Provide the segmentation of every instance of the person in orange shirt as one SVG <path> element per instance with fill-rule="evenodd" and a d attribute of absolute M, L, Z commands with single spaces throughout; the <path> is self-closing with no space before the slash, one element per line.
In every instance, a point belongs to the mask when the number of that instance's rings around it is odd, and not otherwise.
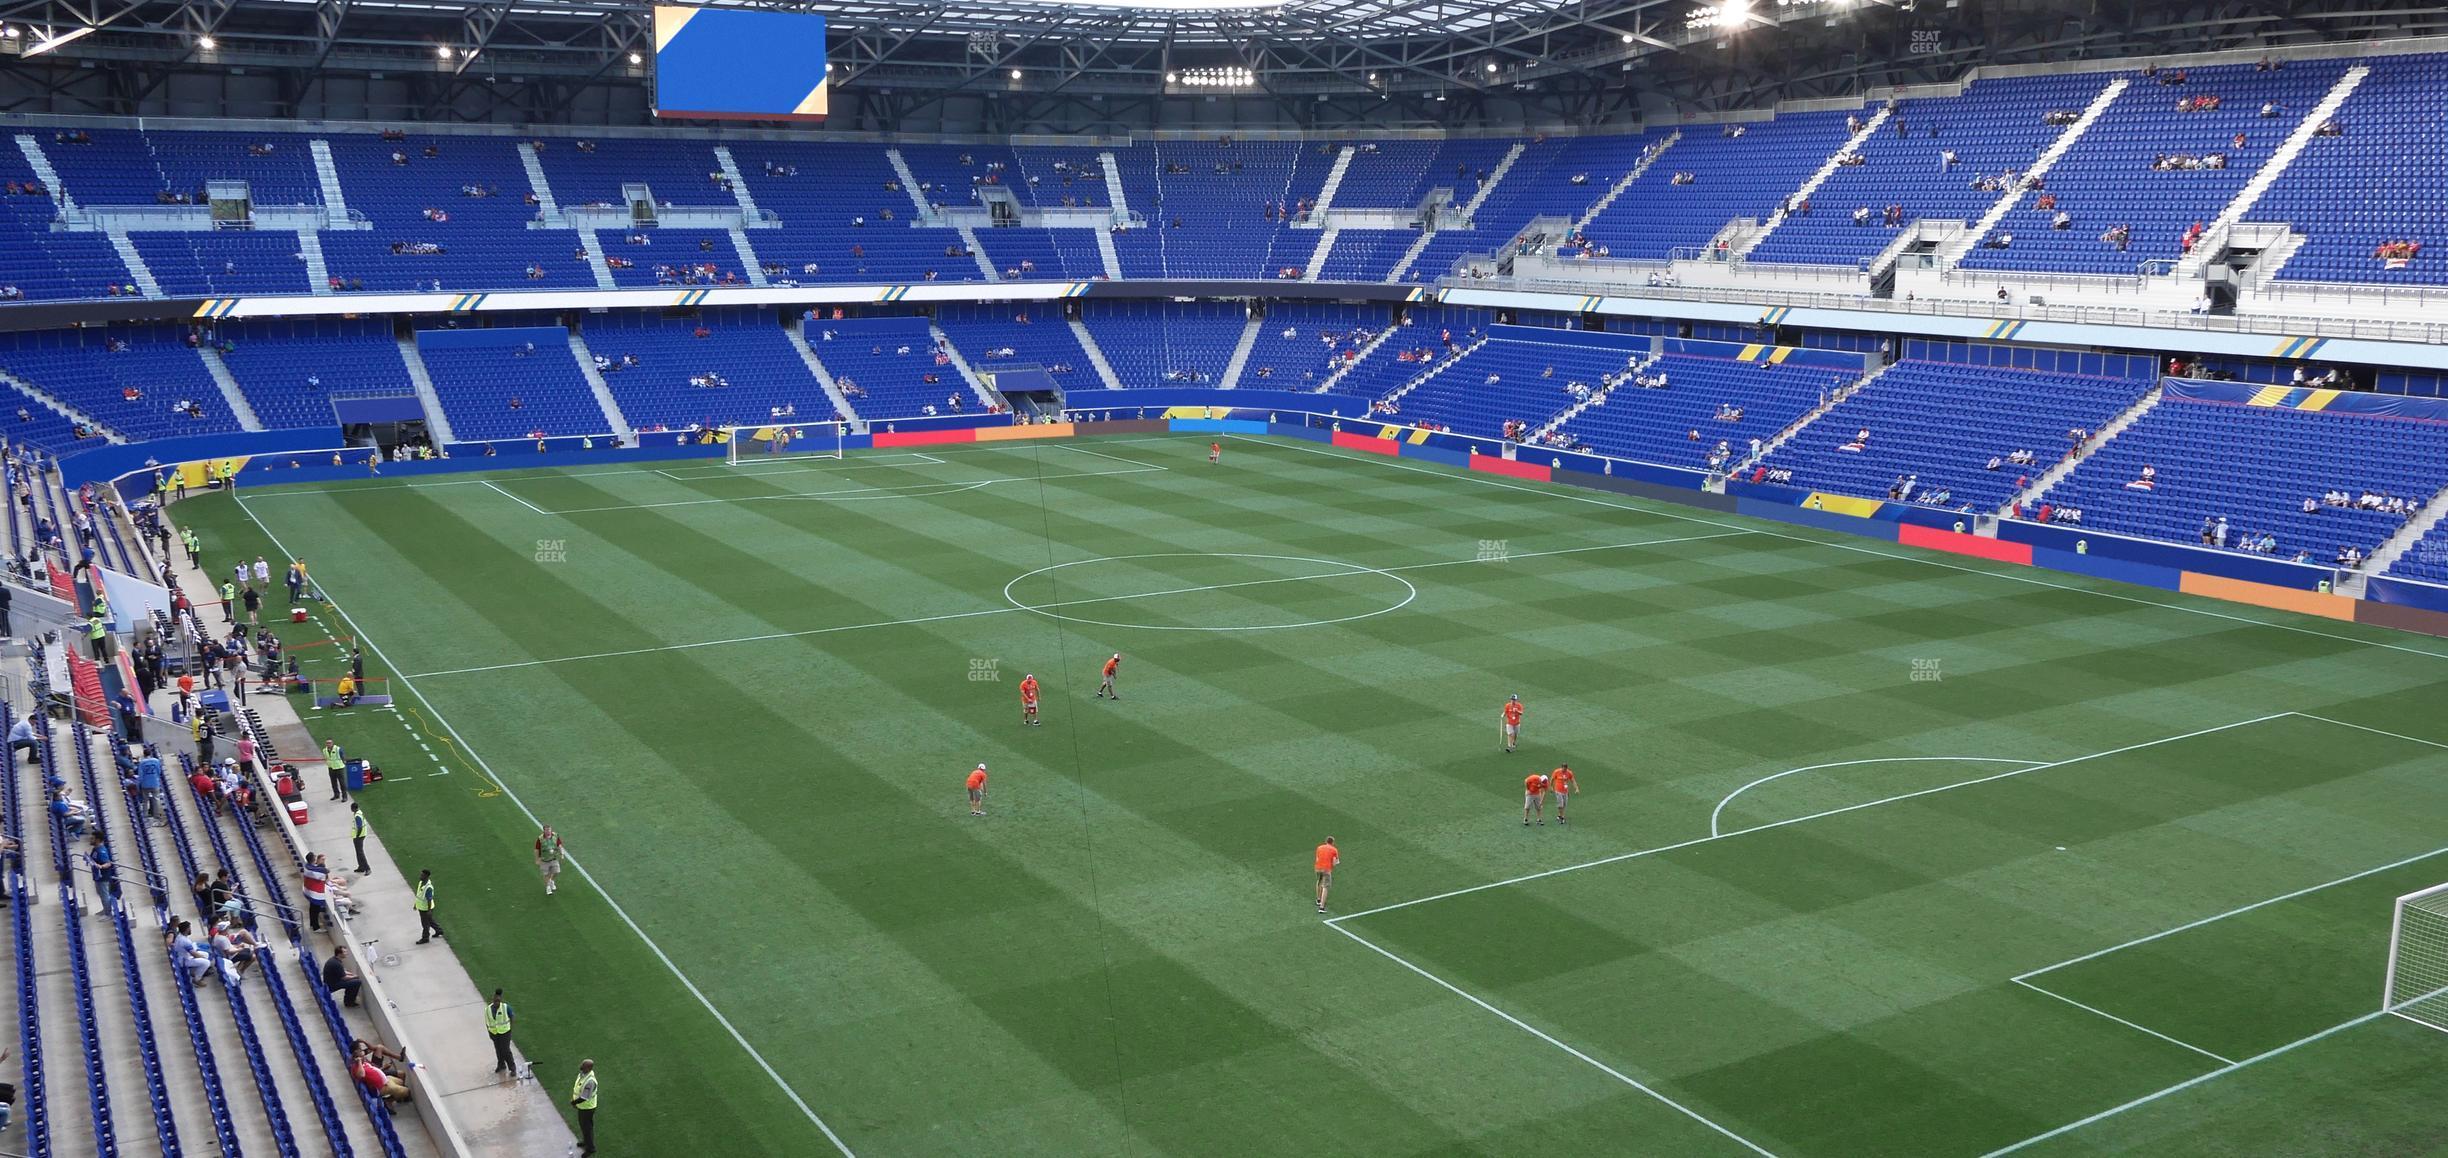
<path fill-rule="evenodd" d="M 987 766 L 980 762 L 968 776 L 966 782 L 972 816 L 984 816 L 983 804 L 988 777 Z"/>
<path fill-rule="evenodd" d="M 1333 837 L 1329 836 L 1315 851 L 1315 866 L 1317 877 L 1317 912 L 1327 913 L 1327 900 L 1333 872 L 1339 864 L 1339 850 Z"/>
<path fill-rule="evenodd" d="M 1020 684 L 1020 690 L 1024 723 L 1034 727 L 1040 723 L 1038 716 L 1039 702 L 1039 685 L 1031 672 L 1025 675 Z"/>
<path fill-rule="evenodd" d="M 1555 800 L 1555 817 L 1559 824 L 1567 823 L 1566 812 L 1570 796 L 1577 791 L 1577 777 L 1567 763 L 1559 766 L 1548 775 L 1549 789 Z"/>
<path fill-rule="evenodd" d="M 1211 464 L 1220 463 L 1221 447 L 1219 442 L 1211 442 L 1210 449 L 1210 460 Z"/>
<path fill-rule="evenodd" d="M 1545 795 L 1549 787 L 1549 778 L 1542 774 L 1533 773 L 1525 778 L 1525 800 L 1523 822 L 1525 826 L 1531 825 L 1533 814 L 1539 814 L 1538 824 L 1543 826 L 1545 822 L 1543 812 Z"/>
<path fill-rule="evenodd" d="M 1520 724 L 1524 709 L 1519 697 L 1517 693 L 1510 697 L 1502 708 L 1504 752 L 1515 752 L 1518 742 Z"/>
<path fill-rule="evenodd" d="M 1119 664 L 1122 658 L 1121 653 L 1114 653 L 1103 666 L 1101 682 L 1097 694 L 1097 698 L 1110 698 L 1118 702 L 1119 696 L 1115 686 L 1115 682 Z"/>

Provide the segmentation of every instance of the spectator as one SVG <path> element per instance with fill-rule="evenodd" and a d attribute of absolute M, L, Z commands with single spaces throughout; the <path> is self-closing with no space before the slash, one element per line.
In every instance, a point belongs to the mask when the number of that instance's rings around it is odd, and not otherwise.
<path fill-rule="evenodd" d="M 165 934 L 173 967 L 187 972 L 191 983 L 200 982 L 210 971 L 213 957 L 193 939 L 191 924 L 182 918 Z"/>
<path fill-rule="evenodd" d="M 343 1006 L 354 1007 L 359 1006 L 359 998 L 363 983 L 362 978 L 348 965 L 345 946 L 335 946 L 332 954 L 324 963 L 322 969 L 322 983 L 327 991 L 343 996 Z"/>

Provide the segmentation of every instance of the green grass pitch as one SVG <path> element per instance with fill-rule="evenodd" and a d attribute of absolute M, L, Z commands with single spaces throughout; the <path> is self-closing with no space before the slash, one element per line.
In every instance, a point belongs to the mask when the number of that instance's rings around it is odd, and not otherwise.
<path fill-rule="evenodd" d="M 337 607 L 289 636 L 360 632 L 402 704 L 314 722 L 402 776 L 367 797 L 394 854 L 445 883 L 455 952 L 521 1006 L 521 1040 L 546 1075 L 600 1059 L 605 1142 L 633 1154 L 740 1153 L 859 1154 L 1983 1154 L 2038 1138 L 2021 1153 L 2404 1153 L 2438 1149 L 2448 1123 L 2436 1076 L 2448 1037 L 2377 1010 L 2392 896 L 2448 880 L 2448 655 L 2438 642 L 1597 494 L 1459 474 L 1287 441 L 1236 438 L 1210 467 L 1204 437 L 968 446 L 739 467 L 704 462 L 252 490 L 179 505 L 215 558 L 302 553 Z M 1570 826 L 1520 824 L 1521 778 L 1568 760 L 1583 778 Z M 530 812 L 557 825 L 586 878 L 547 900 L 529 867 Z M 1309 850 L 1328 834 L 1345 850 L 1330 922 L 1314 912 Z M 1521 753 L 1500 753 L 1498 707 L 1513 692 L 1529 705 Z M 969 817 L 960 780 L 979 761 L 991 768 L 990 816 Z M 1017 681 L 1043 681 L 1046 726 L 1021 726 Z M 1094 699 L 1097 666 L 1124 652 L 1120 702 Z"/>

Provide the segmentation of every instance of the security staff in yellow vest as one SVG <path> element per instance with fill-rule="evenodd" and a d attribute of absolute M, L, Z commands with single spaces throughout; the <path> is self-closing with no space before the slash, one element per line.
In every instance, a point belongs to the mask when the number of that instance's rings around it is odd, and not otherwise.
<path fill-rule="evenodd" d="M 421 870 L 420 878 L 415 888 L 413 905 L 420 923 L 420 936 L 416 944 L 428 944 L 431 938 L 444 935 L 435 919 L 436 893 L 430 869 Z"/>
<path fill-rule="evenodd" d="M 87 625 L 87 632 L 93 659 L 99 661 L 107 658 L 107 621 L 103 615 L 97 613 L 90 618 Z"/>
<path fill-rule="evenodd" d="M 570 1104 L 576 1109 L 581 1137 L 578 1153 L 583 1156 L 595 1154 L 593 1122 L 599 1095 L 599 1083 L 592 1058 L 580 1062 L 579 1072 L 571 1093 Z"/>
<path fill-rule="evenodd" d="M 516 1068 L 512 1058 L 512 1008 L 505 1002 L 503 989 L 496 988 L 491 1000 L 485 1007 L 485 1024 L 496 1059 L 495 1075 L 516 1077 Z"/>

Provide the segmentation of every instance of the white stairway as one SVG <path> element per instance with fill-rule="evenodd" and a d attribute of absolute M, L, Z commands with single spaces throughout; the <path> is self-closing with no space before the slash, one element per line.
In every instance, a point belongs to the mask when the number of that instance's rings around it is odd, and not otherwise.
<path fill-rule="evenodd" d="M 1577 400 L 1531 432 L 1528 441 L 1535 442 L 1558 429 L 1590 408 L 1603 406 L 1613 388 L 1593 388 L 1586 397 Z M 1653 354 L 1647 358 L 1626 368 L 1628 373 L 1642 373 L 1655 364 L 1661 355 Z"/>
<path fill-rule="evenodd" d="M 2061 481 L 2098 450 L 2158 405 L 2164 396 L 2163 386 L 2154 385 L 2144 396 L 2094 433 L 2092 438 L 2075 454 L 2065 457 L 2034 479 L 2030 485 L 2011 499 L 2010 503 L 2028 507 L 2038 502 L 2046 491 Z"/>
<path fill-rule="evenodd" d="M 1235 388 L 1261 330 L 1262 319 L 1254 313 L 1248 320 L 1219 380 L 1219 387 L 1223 389 Z"/>
<path fill-rule="evenodd" d="M 887 158 L 895 172 L 917 216 L 914 220 L 924 222 L 933 220 L 932 209 L 917 177 L 898 148 L 887 148 Z"/>
<path fill-rule="evenodd" d="M 1313 205 L 1312 212 L 1307 220 L 1315 227 L 1322 226 L 1334 198 L 1355 157 L 1356 150 L 1354 146 L 1346 145 L 1340 149 Z"/>
<path fill-rule="evenodd" d="M 583 229 L 576 232 L 599 289 L 612 289 L 617 288 L 607 257 L 595 230 Z"/>
<path fill-rule="evenodd" d="M 2204 239 L 2173 268 L 2178 278 L 2189 277 L 2207 264 L 2224 232 L 2242 219 L 2307 146 L 2322 124 L 2333 117 L 2370 72 L 2368 65 L 2355 65 L 2347 70 L 2318 104 L 2298 122 L 2289 135 L 2206 229 Z"/>
<path fill-rule="evenodd" d="M 568 334 L 568 345 L 602 412 L 607 424 L 607 430 L 618 437 L 624 446 L 636 446 L 636 435 L 634 429 L 627 421 L 603 376 L 594 364 L 592 352 L 580 333 L 572 329 Z"/>
<path fill-rule="evenodd" d="M 731 243 L 743 267 L 743 275 L 752 286 L 764 287 L 769 285 L 769 281 L 763 269 L 761 260 L 755 252 L 746 231 L 742 227 L 734 226 L 728 230 Z"/>
<path fill-rule="evenodd" d="M 1460 355 L 1443 359 L 1432 368 L 1414 377 L 1386 395 L 1381 401 L 1397 404 L 1401 398 L 1427 381 L 1440 375 L 1465 360 L 1467 356 L 1486 344 L 1490 339 L 1484 336 L 1462 350 Z"/>
<path fill-rule="evenodd" d="M 1119 224 L 1128 220 L 1129 210 L 1123 183 L 1120 176 L 1118 160 L 1111 151 L 1100 151 L 1098 156 L 1115 222 Z"/>
<path fill-rule="evenodd" d="M 1314 392 L 1321 393 L 1329 392 L 1336 383 L 1354 367 L 1368 360 L 1379 346 L 1383 345 L 1403 327 L 1390 325 L 1376 333 L 1358 348 L 1356 357 L 1341 364 L 1328 374 Z"/>
<path fill-rule="evenodd" d="M 1489 179 L 1483 183 L 1461 210 L 1461 218 L 1466 221 L 1473 221 L 1479 208 L 1502 181 L 1525 151 L 1525 144 L 1516 141 L 1490 172 Z"/>
<path fill-rule="evenodd" d="M 538 203 L 537 207 L 544 221 L 557 224 L 561 219 L 559 207 L 539 158 L 533 149 L 523 143 L 515 147 Z"/>
<path fill-rule="evenodd" d="M 218 351 L 211 343 L 198 343 L 197 352 L 219 389 L 224 400 L 245 431 L 262 431 L 266 428 L 246 397 L 237 381 Z"/>
<path fill-rule="evenodd" d="M 755 219 L 760 211 L 736 162 L 727 146 L 717 146 L 713 151 L 737 204 L 747 218 Z"/>
<path fill-rule="evenodd" d="M 73 208 L 74 204 L 61 182 L 39 141 L 34 135 L 22 133 L 14 137 L 17 147 L 26 160 L 32 172 L 64 207 Z"/>
<path fill-rule="evenodd" d="M 1341 231 L 1338 227 L 1328 226 L 1320 237 L 1308 262 L 1304 268 L 1301 280 L 1307 282 L 1316 282 Z"/>
<path fill-rule="evenodd" d="M 984 252 L 978 237 L 971 226 L 963 225 L 958 228 L 958 235 L 980 273 L 990 282 L 1000 280 L 1000 274 L 994 267 L 991 260 Z"/>
<path fill-rule="evenodd" d="M 1418 261 L 1432 240 L 1438 235 L 1436 231 L 1423 231 L 1393 265 L 1388 277 L 1388 282 L 1398 283 L 1402 281 L 1414 263 Z"/>
<path fill-rule="evenodd" d="M 1735 249 L 1737 255 L 1746 254 L 1766 239 L 1788 215 L 1788 208 L 1798 199 L 1807 198 L 1831 177 L 1840 166 L 1840 158 L 1860 151 L 1891 118 L 1893 106 L 1881 106 L 1840 149 L 1832 155 L 1792 193 L 1788 194 L 1777 206 L 1763 224 Z"/>
<path fill-rule="evenodd" d="M 2044 176 L 2107 110 L 2130 83 L 2128 78 L 2119 77 L 2109 82 L 2084 110 L 2022 173 L 2025 178 Z M 1953 268 L 2025 197 L 2025 189 L 2017 187 L 2002 194 L 1983 215 L 1936 256 L 1939 268 Z"/>
<path fill-rule="evenodd" d="M 930 322 L 930 331 L 935 345 L 949 357 L 951 364 L 967 384 L 978 401 L 990 408 L 1001 404 L 1001 400 L 977 374 L 941 327 Z"/>
<path fill-rule="evenodd" d="M 4 370 L 0 370 L 0 382 L 14 387 L 32 397 L 41 404 L 73 422 L 83 424 L 101 432 L 107 441 L 114 444 L 123 444 L 127 440 L 83 412 L 65 403 L 31 383 Z"/>
<path fill-rule="evenodd" d="M 326 220 L 337 226 L 347 223 L 349 212 L 341 180 L 331 148 L 327 140 L 317 137 L 309 142 L 309 149 L 312 156 L 324 204 Z"/>
<path fill-rule="evenodd" d="M 298 240 L 298 249 L 310 283 L 310 292 L 315 295 L 327 295 L 331 293 L 329 269 L 318 231 L 301 230 L 296 233 Z"/>
<path fill-rule="evenodd" d="M 446 446 L 455 441 L 449 420 L 427 368 L 417 350 L 414 340 L 411 336 L 398 338 L 398 344 L 406 372 L 424 410 L 426 423 L 436 446 Z"/>
<path fill-rule="evenodd" d="M 805 338 L 803 329 L 795 317 L 787 317 L 781 322 L 786 339 L 798 353 L 810 372 L 818 382 L 836 411 L 848 421 L 853 432 L 864 433 L 867 427 L 838 385 Z"/>
<path fill-rule="evenodd" d="M 1098 249 L 1105 277 L 1109 280 L 1119 280 L 1123 277 L 1117 249 L 1114 243 L 1112 230 L 1108 228 L 1096 230 Z"/>
<path fill-rule="evenodd" d="M 1610 187 L 1607 192 L 1575 221 L 1575 229 L 1583 228 L 1619 198 L 1626 189 L 1648 171 L 1672 146 L 1680 141 L 1682 134 L 1679 128 L 1657 145 L 1648 150 L 1634 167 Z"/>
<path fill-rule="evenodd" d="M 1109 389 L 1122 389 L 1123 385 L 1091 333 L 1079 319 L 1068 319 L 1068 324 L 1105 387 Z"/>
<path fill-rule="evenodd" d="M 2402 528 L 2374 550 L 2360 569 L 2365 576 L 2383 573 L 2421 540 L 2448 515 L 2448 488 L 2432 497 L 2419 512 L 2407 520 Z"/>
<path fill-rule="evenodd" d="M 115 230 L 107 231 L 106 235 L 128 269 L 131 280 L 145 298 L 154 299 L 163 298 L 164 294 L 145 261 L 125 231 Z"/>

